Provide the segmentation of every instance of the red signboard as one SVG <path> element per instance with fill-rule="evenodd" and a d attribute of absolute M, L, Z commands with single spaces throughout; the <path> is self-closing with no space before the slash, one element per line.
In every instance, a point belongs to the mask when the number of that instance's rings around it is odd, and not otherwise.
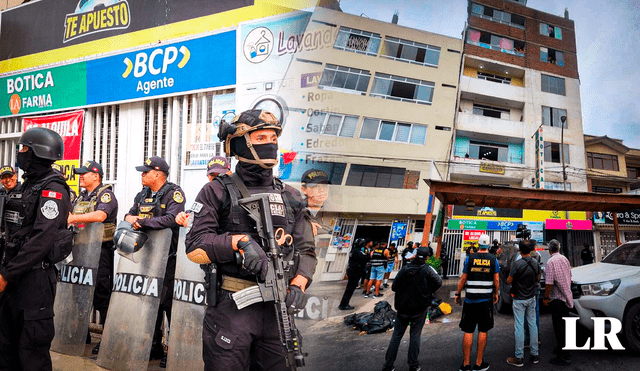
<path fill-rule="evenodd" d="M 34 127 L 41 127 L 53 130 L 58 133 L 63 138 L 64 148 L 63 160 L 55 162 L 62 167 L 68 183 L 70 187 L 78 191 L 78 180 L 77 176 L 72 170 L 80 166 L 80 154 L 81 148 L 84 111 L 82 110 L 62 114 L 33 117 L 26 117 L 23 121 L 23 132 Z"/>
<path fill-rule="evenodd" d="M 463 240 L 466 241 L 478 241 L 481 235 L 486 233 L 486 231 L 480 230 L 464 230 L 463 235 Z"/>

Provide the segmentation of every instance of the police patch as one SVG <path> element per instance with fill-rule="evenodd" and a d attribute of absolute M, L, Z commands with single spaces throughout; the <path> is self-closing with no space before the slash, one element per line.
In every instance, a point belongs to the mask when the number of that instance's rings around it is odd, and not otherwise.
<path fill-rule="evenodd" d="M 202 210 L 203 206 L 203 204 L 198 202 L 194 202 L 194 203 L 191 207 L 191 209 L 193 212 L 198 213 Z"/>
<path fill-rule="evenodd" d="M 100 201 L 103 203 L 107 203 L 111 202 L 111 195 L 109 193 L 105 193 L 101 196 Z"/>
<path fill-rule="evenodd" d="M 52 200 L 48 200 L 41 208 L 41 211 L 43 215 L 44 216 L 48 219 L 52 219 L 56 218 L 59 214 L 58 206 L 56 202 Z"/>
<path fill-rule="evenodd" d="M 184 201 L 184 197 L 183 197 L 181 192 L 179 191 L 175 191 L 173 195 L 173 200 L 178 203 L 183 203 Z"/>

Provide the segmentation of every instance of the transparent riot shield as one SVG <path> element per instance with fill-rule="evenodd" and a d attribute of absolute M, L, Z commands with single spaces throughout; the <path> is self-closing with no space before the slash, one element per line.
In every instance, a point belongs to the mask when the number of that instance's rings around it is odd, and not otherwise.
<path fill-rule="evenodd" d="M 55 336 L 51 345 L 51 350 L 68 355 L 82 356 L 84 352 L 93 298 L 97 277 L 104 227 L 103 223 L 89 223 L 79 229 L 79 233 L 75 237 L 74 244 L 72 250 L 73 259 L 67 264 L 61 265 L 59 273 L 54 306 L 54 315 Z"/>
<path fill-rule="evenodd" d="M 207 303 L 204 272 L 199 265 L 190 261 L 186 255 L 185 246 L 186 228 L 180 228 L 180 236 L 177 249 L 177 258 L 175 279 L 172 308 L 172 318 L 167 359 L 167 370 L 204 370 L 204 363 L 202 359 L 202 329 Z"/>
<path fill-rule="evenodd" d="M 147 370 L 152 343 L 153 334 L 163 287 L 163 281 L 166 268 L 171 240 L 171 229 L 148 231 L 148 238 L 141 249 L 134 254 L 139 254 L 138 264 L 128 259 L 119 259 L 118 267 L 114 279 L 114 284 L 106 321 L 103 332 L 97 364 L 110 370 Z"/>

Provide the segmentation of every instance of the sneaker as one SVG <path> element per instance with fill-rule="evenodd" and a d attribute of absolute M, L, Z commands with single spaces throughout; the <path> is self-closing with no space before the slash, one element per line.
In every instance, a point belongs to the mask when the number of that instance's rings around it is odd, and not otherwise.
<path fill-rule="evenodd" d="M 167 362 L 167 356 L 165 355 L 161 360 L 159 364 L 159 367 L 162 368 L 166 368 Z"/>
<path fill-rule="evenodd" d="M 377 295 L 373 295 L 374 298 L 378 298 L 383 297 L 383 294 L 379 294 Z"/>
<path fill-rule="evenodd" d="M 367 293 L 365 293 L 364 296 L 364 298 L 369 298 L 369 294 Z"/>
<path fill-rule="evenodd" d="M 531 361 L 535 364 L 539 363 L 539 356 L 537 355 L 532 355 L 531 357 Z"/>
<path fill-rule="evenodd" d="M 488 370 L 490 366 L 489 363 L 483 361 L 480 365 L 475 364 L 473 368 L 473 371 L 484 371 Z"/>
<path fill-rule="evenodd" d="M 522 367 L 524 364 L 523 358 L 521 358 L 511 357 L 507 359 L 507 363 L 514 366 L 518 367 Z"/>
<path fill-rule="evenodd" d="M 338 309 L 343 310 L 351 310 L 356 309 L 353 306 L 349 305 L 345 306 L 339 306 Z"/>
<path fill-rule="evenodd" d="M 386 288 L 387 288 L 390 286 L 386 283 L 382 285 Z"/>
<path fill-rule="evenodd" d="M 469 365 L 461 365 L 459 369 L 459 371 L 472 371 L 472 367 L 469 363 Z"/>
<path fill-rule="evenodd" d="M 555 365 L 566 366 L 570 365 L 571 363 L 571 361 L 563 358 L 559 356 L 558 356 L 549 360 L 550 363 Z"/>
<path fill-rule="evenodd" d="M 92 350 L 92 354 L 96 355 L 99 354 L 100 347 L 100 343 L 101 342 L 97 343 L 95 347 Z"/>

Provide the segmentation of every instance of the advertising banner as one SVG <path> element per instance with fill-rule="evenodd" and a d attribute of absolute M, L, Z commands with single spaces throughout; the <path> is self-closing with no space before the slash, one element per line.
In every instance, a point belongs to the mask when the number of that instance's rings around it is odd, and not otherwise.
<path fill-rule="evenodd" d="M 405 222 L 401 222 L 397 220 L 394 220 L 392 224 L 391 231 L 391 242 L 395 242 L 406 237 L 407 229 L 407 223 Z"/>
<path fill-rule="evenodd" d="M 632 210 L 630 211 L 617 213 L 618 223 L 621 225 L 640 225 L 640 210 Z M 595 224 L 613 224 L 613 212 L 594 212 L 593 219 Z"/>
<path fill-rule="evenodd" d="M 4 60 L 61 48 L 69 46 L 157 27 L 241 8 L 253 6 L 255 0 L 222 0 L 212 1 L 190 0 L 57 0 L 55 1 L 41 1 L 8 10 L 2 13 L 1 32 L 3 39 L 17 41 L 0 43 L 0 60 Z M 34 24 L 47 25 L 47 27 L 33 27 Z M 28 40 L 28 42 L 16 42 L 19 40 Z"/>
<path fill-rule="evenodd" d="M 33 127 L 43 127 L 55 131 L 62 137 L 64 145 L 64 152 L 63 159 L 57 162 L 62 168 L 67 180 L 67 184 L 78 193 L 79 183 L 78 177 L 73 171 L 75 168 L 80 166 L 80 156 L 84 115 L 84 111 L 80 110 L 63 114 L 33 117 L 27 117 L 23 119 L 23 132 Z"/>
<path fill-rule="evenodd" d="M 0 116 L 5 116 L 56 110 L 86 105 L 86 69 L 85 62 L 73 64 L 6 77 L 0 79 Z M 13 43 L 1 43 L 4 45 Z"/>
<path fill-rule="evenodd" d="M 506 209 L 486 207 L 474 207 L 473 210 L 467 210 L 465 206 L 455 205 L 453 208 L 453 215 L 456 216 L 481 217 L 496 218 L 523 218 L 523 213 L 521 209 Z"/>
<path fill-rule="evenodd" d="M 235 84 L 236 66 L 235 54 L 236 34 L 234 30 L 197 39 L 163 45 L 156 47 L 86 62 L 87 66 L 87 104 L 93 104 L 146 98 L 180 92 L 231 85 Z"/>
<path fill-rule="evenodd" d="M 592 222 L 589 220 L 582 220 L 552 219 L 548 219 L 545 224 L 547 230 L 592 230 Z"/>
<path fill-rule="evenodd" d="M 473 246 L 477 247 L 478 243 L 478 241 L 481 235 L 486 233 L 486 231 L 482 230 L 465 230 L 463 233 L 463 247 L 464 251 L 467 251 L 467 249 Z"/>

